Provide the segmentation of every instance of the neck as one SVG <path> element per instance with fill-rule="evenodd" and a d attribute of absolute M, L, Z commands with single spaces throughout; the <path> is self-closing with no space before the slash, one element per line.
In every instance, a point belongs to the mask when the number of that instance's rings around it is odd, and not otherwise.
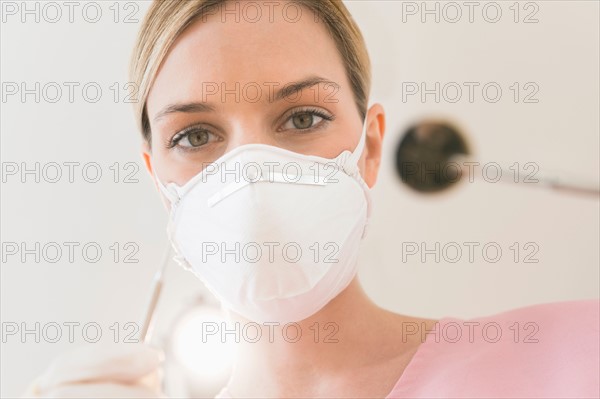
<path fill-rule="evenodd" d="M 296 389 L 287 385 L 304 386 L 315 386 L 315 381 L 325 381 L 329 376 L 334 379 L 338 376 L 351 374 L 368 367 L 372 363 L 386 362 L 386 356 L 397 355 L 400 331 L 398 316 L 379 307 L 370 300 L 355 277 L 349 286 L 317 313 L 310 317 L 286 328 L 279 326 L 270 330 L 265 327 L 262 332 L 262 339 L 256 343 L 244 342 L 240 343 L 233 372 L 229 384 L 229 391 L 247 394 L 264 395 L 265 391 L 279 393 Z M 234 320 L 242 323 L 250 321 L 235 316 Z M 386 344 L 392 342 L 395 347 Z"/>

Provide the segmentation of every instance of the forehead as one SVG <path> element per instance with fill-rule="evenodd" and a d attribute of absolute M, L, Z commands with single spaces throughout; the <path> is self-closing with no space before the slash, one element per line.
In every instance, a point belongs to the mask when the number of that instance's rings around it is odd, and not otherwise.
<path fill-rule="evenodd" d="M 280 87 L 288 83 L 311 76 L 320 76 L 336 82 L 344 89 L 347 85 L 343 62 L 335 43 L 324 24 L 308 9 L 290 2 L 250 2 L 228 3 L 216 8 L 209 14 L 198 19 L 187 28 L 175 42 L 160 68 L 148 98 L 148 109 L 151 116 L 163 104 L 176 101 L 199 100 L 199 89 L 211 82 L 219 84 L 225 83 L 227 88 L 235 88 L 236 83 L 243 85 L 248 83 L 269 84 L 277 83 Z M 244 8 L 245 3 L 251 3 L 255 6 Z"/>

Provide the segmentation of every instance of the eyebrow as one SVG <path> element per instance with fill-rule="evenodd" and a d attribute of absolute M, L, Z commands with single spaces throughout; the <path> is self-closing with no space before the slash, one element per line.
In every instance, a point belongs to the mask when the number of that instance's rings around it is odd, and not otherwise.
<path fill-rule="evenodd" d="M 198 102 L 192 102 L 190 103 L 181 103 L 171 104 L 165 107 L 155 116 L 154 120 L 155 122 L 165 116 L 169 114 L 181 112 L 186 113 L 190 113 L 207 112 L 214 111 L 214 107 L 206 103 Z"/>
<path fill-rule="evenodd" d="M 339 85 L 332 81 L 318 76 L 314 76 L 305 79 L 298 82 L 289 83 L 285 85 L 280 89 L 276 91 L 271 102 L 279 101 L 285 98 L 296 94 L 300 92 L 304 89 L 312 87 L 320 84 L 324 84 L 332 86 L 337 89 L 339 89 Z"/>
<path fill-rule="evenodd" d="M 274 92 L 273 99 L 269 99 L 269 103 L 272 103 L 294 95 L 301 92 L 303 90 L 321 84 L 332 86 L 336 89 L 341 88 L 336 82 L 317 76 L 312 76 L 300 81 L 289 83 Z M 177 103 L 168 105 L 161 110 L 154 118 L 155 122 L 169 114 L 181 112 L 184 113 L 189 113 L 210 112 L 215 110 L 215 107 L 208 103 L 200 102 L 190 102 L 188 103 Z"/>

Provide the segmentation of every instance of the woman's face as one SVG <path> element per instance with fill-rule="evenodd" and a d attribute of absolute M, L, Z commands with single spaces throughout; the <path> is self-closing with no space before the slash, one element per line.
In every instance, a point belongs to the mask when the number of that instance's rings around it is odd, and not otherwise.
<path fill-rule="evenodd" d="M 209 164 L 236 147 L 251 143 L 261 143 L 284 148 L 299 153 L 334 158 L 344 150 L 353 150 L 359 139 L 362 123 L 342 59 L 324 24 L 315 20 L 314 14 L 302 7 L 302 18 L 292 21 L 296 7 L 288 7 L 287 14 L 281 11 L 284 3 L 278 2 L 275 7 L 262 6 L 262 17 L 255 22 L 246 21 L 256 16 L 256 11 L 239 6 L 240 13 L 225 13 L 236 8 L 232 2 L 195 22 L 178 38 L 160 69 L 146 102 L 151 129 L 151 149 L 147 145 L 143 153 L 148 167 L 164 182 L 185 183 Z M 370 187 L 374 184 L 379 164 L 384 126 L 383 110 L 378 104 L 369 109 L 367 143 L 359 164 L 362 176 Z"/>

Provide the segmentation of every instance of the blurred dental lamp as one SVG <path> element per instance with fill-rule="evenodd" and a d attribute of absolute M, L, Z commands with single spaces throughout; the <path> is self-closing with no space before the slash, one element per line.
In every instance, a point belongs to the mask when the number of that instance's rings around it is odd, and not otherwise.
<path fill-rule="evenodd" d="M 454 126 L 446 122 L 424 121 L 410 127 L 403 136 L 396 150 L 396 171 L 403 182 L 415 191 L 422 193 L 434 193 L 443 191 L 462 180 L 469 179 L 469 181 L 505 182 L 522 186 L 547 188 L 573 194 L 581 194 L 600 198 L 600 182 L 588 181 L 577 176 L 561 173 L 547 174 L 538 170 L 538 165 L 532 162 L 521 165 L 515 163 L 507 169 L 494 162 L 485 163 L 472 157 L 470 148 L 464 135 Z"/>

